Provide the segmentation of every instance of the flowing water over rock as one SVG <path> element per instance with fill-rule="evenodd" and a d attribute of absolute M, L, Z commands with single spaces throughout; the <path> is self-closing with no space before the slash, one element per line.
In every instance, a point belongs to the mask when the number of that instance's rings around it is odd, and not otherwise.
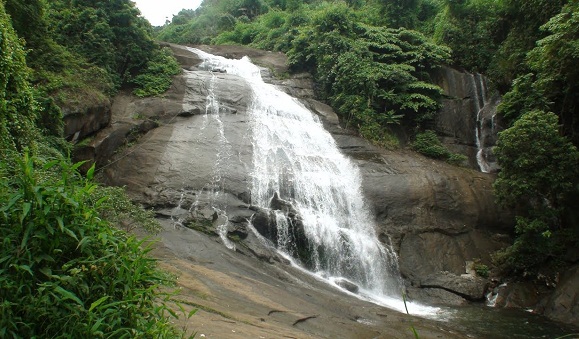
<path fill-rule="evenodd" d="M 365 205 L 361 188 L 361 177 L 355 165 L 340 152 L 333 139 L 314 115 L 295 99 L 271 85 L 262 81 L 259 68 L 251 63 L 248 58 L 233 60 L 215 56 L 198 50 L 192 49 L 204 62 L 198 67 L 215 72 L 224 72 L 242 77 L 249 83 L 253 93 L 249 111 L 253 148 L 251 204 L 263 210 L 271 239 L 279 250 L 298 264 L 335 283 L 339 286 L 346 284 L 367 297 L 385 300 L 391 298 L 401 300 L 402 286 L 398 270 L 396 255 L 392 249 L 382 244 L 376 235 L 372 217 Z M 218 100 L 209 91 L 208 106 L 218 105 Z M 403 307 L 398 300 L 396 308 Z M 212 114 L 218 116 L 218 109 Z"/>
<path fill-rule="evenodd" d="M 542 333 L 565 334 L 555 326 L 543 333 L 535 328 L 540 318 L 532 317 L 519 329 L 503 329 L 494 320 L 515 324 L 527 314 L 506 319 L 499 310 L 482 308 L 471 316 L 464 309 L 428 308 L 408 304 L 410 314 L 432 316 L 433 310 L 452 317 L 448 323 L 417 318 L 379 306 L 385 305 L 403 312 L 403 301 L 383 302 L 347 266 L 342 278 L 326 267 L 327 262 L 311 260 L 310 241 L 305 240 L 304 218 L 296 206 L 296 194 L 281 182 L 296 182 L 293 162 L 286 162 L 278 184 L 265 184 L 260 192 L 265 192 L 263 202 L 258 204 L 254 151 L 268 144 L 270 156 L 285 153 L 270 144 L 256 143 L 256 129 L 273 138 L 278 126 L 258 125 L 253 111 L 255 92 L 248 81 L 215 63 L 216 71 L 210 72 L 199 69 L 200 58 L 184 46 L 173 47 L 185 62 L 183 75 L 176 78 L 170 91 L 164 97 L 139 99 L 131 96 L 118 96 L 114 103 L 113 126 L 96 139 L 97 159 L 107 160 L 111 153 L 101 154 L 115 144 L 134 143 L 118 151 L 103 171 L 108 184 L 125 186 L 137 201 L 153 209 L 166 227 L 160 243 L 169 251 L 161 255 L 164 263 L 179 263 L 175 270 L 189 302 L 216 310 L 212 313 L 201 310 L 190 320 L 190 326 L 209 337 L 242 338 L 263 336 L 271 331 L 271 337 L 287 337 L 406 338 L 411 335 L 408 320 L 416 327 L 421 338 L 477 337 L 482 338 L 509 337 L 540 338 Z M 465 263 L 477 258 L 487 263 L 489 254 L 502 246 L 500 234 L 512 226 L 509 215 L 496 208 L 491 188 L 493 176 L 425 159 L 408 151 L 378 149 L 340 127 L 332 110 L 315 100 L 308 76 L 302 74 L 283 80 L 267 78 L 268 69 L 260 68 L 265 80 L 274 83 L 312 108 L 332 135 L 340 149 L 362 176 L 362 190 L 372 214 L 367 220 L 376 219 L 378 236 L 383 243 L 391 243 L 399 254 L 399 263 L 409 298 L 435 305 L 463 305 L 468 302 L 461 296 L 473 288 L 466 299 L 478 301 L 482 284 L 465 285 Z M 246 55 L 279 73 L 284 73 L 285 60 L 282 54 L 229 46 L 203 46 L 205 51 L 236 58 Z M 475 118 L 472 79 L 468 74 L 458 78 L 456 100 L 469 107 L 468 122 L 449 117 L 444 123 L 454 122 L 465 131 L 464 139 L 474 149 Z M 303 134 L 300 120 L 293 117 L 289 120 L 290 132 L 285 140 Z M 257 232 L 252 232 L 248 220 L 268 238 L 264 247 Z M 314 182 L 313 195 L 325 181 L 335 180 L 330 175 Z M 288 105 L 283 97 L 267 92 L 273 101 Z M 267 157 L 262 163 L 273 166 L 278 164 Z M 134 130 L 145 134 L 135 141 Z M 320 161 L 327 156 L 309 157 L 304 158 Z M 290 265 L 284 256 L 302 266 Z M 567 284 L 572 291 L 575 285 L 571 279 Z M 285 251 L 283 257 L 273 245 Z M 310 273 L 304 267 L 320 274 Z"/>
<path fill-rule="evenodd" d="M 496 109 L 500 100 L 497 96 L 489 97 L 488 92 L 486 79 L 482 75 L 478 74 L 470 74 L 471 77 L 476 115 L 476 123 L 475 134 L 477 150 L 476 159 L 481 172 L 488 173 L 497 170 L 498 166 L 492 152 L 492 147 L 496 142 Z"/>

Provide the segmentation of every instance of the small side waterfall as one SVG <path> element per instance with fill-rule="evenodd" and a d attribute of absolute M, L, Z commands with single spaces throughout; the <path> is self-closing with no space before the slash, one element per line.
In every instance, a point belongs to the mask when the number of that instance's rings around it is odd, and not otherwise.
<path fill-rule="evenodd" d="M 223 170 L 233 155 L 232 147 L 225 134 L 224 124 L 220 115 L 220 105 L 219 100 L 216 94 L 216 76 L 213 74 L 207 87 L 207 93 L 205 109 L 200 130 L 200 134 L 206 134 L 208 126 L 213 125 L 216 127 L 211 130 L 216 131 L 217 135 L 207 135 L 212 141 L 216 148 L 215 160 L 212 167 L 212 174 L 211 179 L 202 189 L 195 193 L 196 198 L 188 209 L 188 213 L 197 213 L 201 199 L 210 202 L 211 211 L 217 231 L 225 246 L 230 249 L 235 250 L 235 244 L 227 238 L 227 227 L 229 220 L 226 211 L 226 207 L 222 200 L 222 196 L 224 192 L 224 184 L 222 178 L 223 174 Z M 178 225 L 183 225 L 183 215 L 173 217 L 173 222 Z M 184 191 L 178 204 L 178 209 L 182 208 L 186 205 Z"/>
<path fill-rule="evenodd" d="M 243 77 L 252 89 L 252 100 L 248 111 L 251 127 L 253 154 L 251 177 L 251 204 L 266 214 L 267 223 L 275 228 L 270 239 L 276 248 L 298 266 L 306 268 L 326 281 L 342 286 L 341 282 L 354 285 L 360 296 L 402 311 L 405 307 L 401 299 L 402 285 L 395 252 L 388 246 L 381 243 L 376 235 L 373 219 L 363 200 L 359 170 L 348 158 L 341 154 L 332 137 L 323 127 L 318 118 L 295 99 L 273 86 L 262 81 L 259 68 L 251 63 L 247 56 L 240 60 L 231 60 L 216 56 L 191 48 L 204 62 L 198 67 L 209 71 L 222 72 Z M 414 314 L 431 313 L 430 309 L 413 304 Z"/>
<path fill-rule="evenodd" d="M 495 120 L 496 118 L 496 108 L 499 102 L 498 98 L 494 96 L 489 96 L 486 79 L 480 74 L 470 74 L 476 115 L 475 139 L 477 150 L 476 159 L 481 172 L 488 173 L 497 169 L 497 164 L 495 163 L 491 148 L 494 145 L 497 132 Z"/>

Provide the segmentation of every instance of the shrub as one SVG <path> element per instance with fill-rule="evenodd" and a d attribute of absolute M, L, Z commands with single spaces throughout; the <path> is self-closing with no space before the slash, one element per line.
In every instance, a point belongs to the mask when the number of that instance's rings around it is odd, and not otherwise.
<path fill-rule="evenodd" d="M 474 269 L 477 275 L 481 277 L 486 278 L 489 276 L 489 271 L 490 271 L 488 266 L 484 264 L 480 263 L 475 263 L 474 265 Z"/>
<path fill-rule="evenodd" d="M 137 85 L 137 89 L 134 90 L 134 94 L 140 97 L 143 97 L 159 95 L 165 93 L 171 86 L 173 76 L 178 74 L 181 72 L 181 68 L 177 61 L 173 56 L 171 52 L 168 48 L 163 48 L 155 53 L 151 60 L 148 61 L 146 67 L 139 75 L 134 78 L 133 83 Z"/>
<path fill-rule="evenodd" d="M 412 144 L 412 147 L 418 152 L 428 157 L 436 159 L 444 160 L 451 164 L 458 165 L 462 164 L 466 159 L 464 155 L 452 153 L 441 143 L 437 136 L 435 132 L 431 130 L 427 130 L 423 132 L 416 135 L 415 140 Z"/>
<path fill-rule="evenodd" d="M 129 337 L 172 338 L 180 334 L 170 325 L 168 313 L 175 314 L 166 306 L 172 294 L 159 292 L 159 287 L 171 281 L 155 267 L 155 261 L 147 256 L 151 247 L 115 228 L 99 216 L 99 210 L 105 205 L 106 196 L 91 202 L 91 196 L 98 187 L 88 179 L 81 179 L 76 170 L 81 164 L 71 165 L 64 161 L 51 161 L 39 170 L 30 156 L 26 155 L 18 163 L 16 170 L 0 166 L 0 231 L 2 242 L 0 249 L 0 337 L 51 337 L 71 338 L 94 337 Z M 87 175 L 92 176 L 93 168 Z"/>

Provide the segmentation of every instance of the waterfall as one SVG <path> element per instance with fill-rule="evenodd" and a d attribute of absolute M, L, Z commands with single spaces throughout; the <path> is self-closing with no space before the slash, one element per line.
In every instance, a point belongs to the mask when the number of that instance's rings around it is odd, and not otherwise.
<path fill-rule="evenodd" d="M 227 227 L 229 220 L 226 212 L 227 207 L 223 200 L 224 190 L 223 171 L 233 156 L 232 146 L 226 135 L 223 121 L 221 120 L 219 99 L 216 94 L 216 77 L 213 73 L 206 89 L 208 93 L 206 99 L 205 110 L 200 128 L 200 137 L 204 136 L 211 139 L 216 148 L 215 160 L 212 167 L 212 175 L 210 181 L 194 194 L 196 198 L 192 203 L 188 209 L 189 213 L 199 213 L 200 201 L 208 201 L 210 206 L 217 232 L 226 247 L 234 251 L 236 245 L 227 238 Z M 172 216 L 172 220 L 175 225 L 183 226 L 186 214 L 179 213 L 175 216 Z M 185 191 L 182 191 L 176 210 L 181 210 L 187 203 L 185 200 Z M 216 126 L 206 135 L 205 135 L 210 125 Z M 186 78 L 190 86 L 194 86 L 186 74 Z M 217 135 L 211 134 L 217 131 Z"/>
<path fill-rule="evenodd" d="M 486 79 L 480 74 L 470 74 L 472 96 L 476 113 L 475 136 L 475 141 L 477 149 L 476 160 L 481 172 L 487 173 L 498 170 L 498 165 L 492 153 L 492 147 L 496 143 L 497 133 L 496 110 L 501 98 L 496 93 L 493 95 L 489 95 Z"/>
<path fill-rule="evenodd" d="M 297 100 L 262 80 L 259 69 L 246 57 L 236 60 L 215 56 L 190 47 L 203 61 L 199 68 L 215 72 L 223 72 L 243 78 L 252 89 L 252 99 L 248 111 L 253 149 L 251 179 L 251 204 L 262 210 L 268 211 L 270 221 L 276 228 L 276 238 L 271 240 L 276 248 L 297 265 L 308 270 L 320 278 L 341 286 L 341 280 L 355 285 L 359 295 L 400 310 L 404 307 L 401 299 L 402 285 L 395 252 L 388 246 L 380 242 L 376 233 L 373 218 L 364 201 L 361 186 L 361 178 L 358 168 L 340 152 L 330 133 L 325 130 L 318 118 Z"/>
<path fill-rule="evenodd" d="M 476 157 L 477 162 L 481 171 L 482 172 L 486 173 L 490 172 L 490 167 L 486 159 L 484 152 L 484 136 L 483 132 L 484 124 L 484 120 L 483 111 L 485 107 L 489 102 L 487 94 L 486 82 L 481 74 L 471 74 L 471 78 L 473 87 L 475 109 L 477 113 L 476 120 L 475 134 L 477 150 Z"/>

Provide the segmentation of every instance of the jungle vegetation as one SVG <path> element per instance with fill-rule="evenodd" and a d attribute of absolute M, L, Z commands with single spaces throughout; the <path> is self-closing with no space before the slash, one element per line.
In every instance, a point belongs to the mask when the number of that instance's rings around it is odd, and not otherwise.
<path fill-rule="evenodd" d="M 94 166 L 82 177 L 77 169 L 83 164 L 71 164 L 70 147 L 62 135 L 63 112 L 97 104 L 107 99 L 121 87 L 135 89 L 137 95 L 149 95 L 163 92 L 170 84 L 171 76 L 180 70 L 174 58 L 155 43 L 151 35 L 152 29 L 129 0 L 96 1 L 1 0 L 0 8 L 0 338 L 61 338 L 116 337 L 172 338 L 184 335 L 170 323 L 175 314 L 171 291 L 172 277 L 158 269 L 155 261 L 148 256 L 152 246 L 120 229 L 121 221 L 132 220 L 151 233 L 160 229 L 151 212 L 132 204 L 121 188 L 99 187 L 93 179 Z"/>

